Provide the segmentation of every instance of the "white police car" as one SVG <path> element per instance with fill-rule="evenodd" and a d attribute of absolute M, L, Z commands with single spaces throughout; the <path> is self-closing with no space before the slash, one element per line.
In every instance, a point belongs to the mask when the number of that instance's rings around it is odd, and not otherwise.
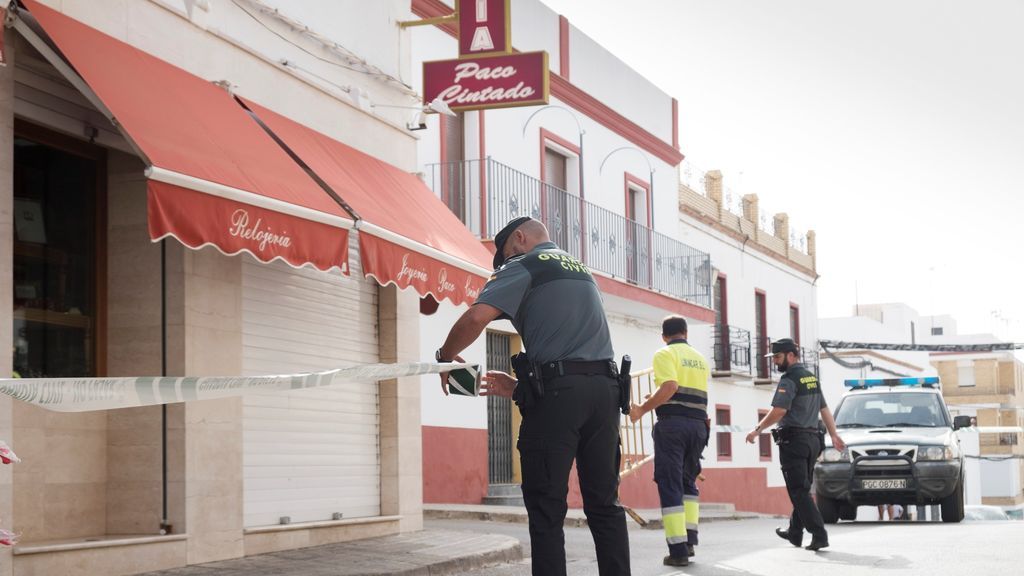
<path fill-rule="evenodd" d="M 831 447 L 830 439 L 815 468 L 816 501 L 826 523 L 856 519 L 856 506 L 886 504 L 917 505 L 940 504 L 943 522 L 960 522 L 964 516 L 964 457 L 956 430 L 971 425 L 969 416 L 950 417 L 939 388 L 939 378 L 913 378 L 846 380 L 849 389 L 835 408 L 834 414 L 838 430 L 848 448 L 841 452 Z"/>

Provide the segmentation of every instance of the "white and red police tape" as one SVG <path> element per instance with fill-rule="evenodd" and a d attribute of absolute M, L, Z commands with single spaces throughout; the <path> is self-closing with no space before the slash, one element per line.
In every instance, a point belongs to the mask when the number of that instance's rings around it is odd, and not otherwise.
<path fill-rule="evenodd" d="M 397 363 L 393 364 L 360 364 L 327 371 L 295 374 L 258 376 L 160 377 L 56 378 L 0 379 L 0 392 L 19 400 L 58 412 L 79 412 L 155 405 L 239 396 L 252 392 L 283 391 L 321 387 L 347 382 L 373 382 L 402 377 L 441 373 L 460 368 L 469 368 L 479 378 L 479 365 L 464 363 Z"/>

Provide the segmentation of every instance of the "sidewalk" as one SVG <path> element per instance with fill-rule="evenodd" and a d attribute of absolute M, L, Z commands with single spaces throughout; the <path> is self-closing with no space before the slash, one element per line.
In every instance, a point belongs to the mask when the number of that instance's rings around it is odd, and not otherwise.
<path fill-rule="evenodd" d="M 527 514 L 525 507 L 515 506 L 467 505 L 457 504 L 424 504 L 424 518 L 433 519 L 459 519 L 527 523 Z M 721 503 L 702 503 L 700 509 L 700 523 L 758 518 L 769 518 L 777 516 L 750 512 L 736 511 L 733 504 Z M 633 509 L 647 522 L 645 529 L 662 530 L 661 509 Z M 587 522 L 583 509 L 568 509 L 565 522 L 565 527 L 587 527 Z M 627 516 L 627 522 L 630 527 L 641 527 Z"/>
<path fill-rule="evenodd" d="M 290 550 L 148 573 L 139 576 L 396 576 L 434 576 L 457 573 L 499 564 L 518 562 L 524 557 L 520 541 L 510 536 L 429 529 L 419 532 Z M 484 505 L 430 504 L 424 506 L 424 519 L 457 519 L 527 523 L 527 513 L 525 507 Z M 732 504 L 701 503 L 701 522 L 707 522 L 767 517 L 762 514 L 735 511 Z M 569 509 L 565 523 L 566 527 L 587 527 L 587 522 L 582 509 Z M 648 522 L 647 529 L 661 530 L 660 510 L 635 510 Z M 627 518 L 630 529 L 640 529 L 639 525 Z"/>
<path fill-rule="evenodd" d="M 148 573 L 139 576 L 373 576 L 381 575 L 432 576 L 457 573 L 493 565 L 520 561 L 524 555 L 518 539 L 509 536 L 428 529 L 419 532 L 290 550 Z"/>

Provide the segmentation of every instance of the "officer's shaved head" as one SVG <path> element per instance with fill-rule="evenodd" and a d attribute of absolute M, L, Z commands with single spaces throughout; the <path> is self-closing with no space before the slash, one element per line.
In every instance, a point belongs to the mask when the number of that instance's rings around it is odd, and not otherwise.
<path fill-rule="evenodd" d="M 547 229 L 543 223 L 534 219 L 527 219 L 510 231 L 500 240 L 501 252 L 495 254 L 495 267 L 500 263 L 498 257 L 503 261 L 516 255 L 526 253 L 539 244 L 550 241 Z M 496 239 L 496 244 L 500 241 Z"/>
<path fill-rule="evenodd" d="M 517 230 L 522 232 L 527 239 L 532 240 L 536 239 L 537 243 L 549 241 L 549 234 L 547 228 L 541 221 L 532 219 L 523 223 Z"/>

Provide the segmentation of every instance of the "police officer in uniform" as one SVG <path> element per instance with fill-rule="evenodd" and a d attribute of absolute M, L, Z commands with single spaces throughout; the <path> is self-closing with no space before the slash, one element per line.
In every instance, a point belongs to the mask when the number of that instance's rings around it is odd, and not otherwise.
<path fill-rule="evenodd" d="M 628 538 L 624 510 L 618 503 L 620 391 L 607 322 L 598 288 L 586 266 L 551 242 L 543 223 L 524 216 L 511 221 L 495 237 L 494 273 L 475 302 L 454 324 L 443 346 L 436 352 L 437 361 L 451 361 L 481 334 L 491 320 L 509 318 L 522 338 L 530 365 L 536 367 L 538 387 L 530 401 L 520 401 L 527 384 L 522 373 L 515 395 L 523 417 L 518 442 L 521 460 L 523 497 L 528 512 L 532 554 L 532 573 L 537 576 L 566 575 L 563 523 L 567 508 L 568 478 L 575 458 L 586 515 L 595 544 L 600 576 L 630 575 Z M 517 380 L 504 372 L 492 371 L 483 377 L 482 394 L 512 396 Z M 446 373 L 441 376 L 442 387 L 447 395 Z"/>
<path fill-rule="evenodd" d="M 653 429 L 654 450 L 654 479 L 657 484 L 662 511 L 662 520 L 669 552 L 662 562 L 669 566 L 687 566 L 698 542 L 699 496 L 696 480 L 701 470 L 700 458 L 708 439 L 707 415 L 709 367 L 704 356 L 687 342 L 687 322 L 682 316 L 669 316 L 662 321 L 662 337 L 666 345 L 655 353 L 653 367 L 657 391 L 641 405 L 633 405 L 628 413 L 631 421 L 636 422 L 652 409 L 657 413 L 658 420 Z"/>
<path fill-rule="evenodd" d="M 773 408 L 746 437 L 747 443 L 753 443 L 764 430 L 778 421 L 779 426 L 775 434 L 780 452 L 780 461 L 788 494 L 794 508 L 787 529 L 776 529 L 776 534 L 799 548 L 802 544 L 804 529 L 812 534 L 812 540 L 806 549 L 815 551 L 828 546 L 828 536 L 820 513 L 810 495 L 814 464 L 822 450 L 823 440 L 819 435 L 818 417 L 823 421 L 837 451 L 847 447 L 838 434 L 832 414 L 827 406 L 817 378 L 800 363 L 798 346 L 792 339 L 786 338 L 773 342 L 770 355 L 774 363 L 783 373 L 772 401 Z"/>

